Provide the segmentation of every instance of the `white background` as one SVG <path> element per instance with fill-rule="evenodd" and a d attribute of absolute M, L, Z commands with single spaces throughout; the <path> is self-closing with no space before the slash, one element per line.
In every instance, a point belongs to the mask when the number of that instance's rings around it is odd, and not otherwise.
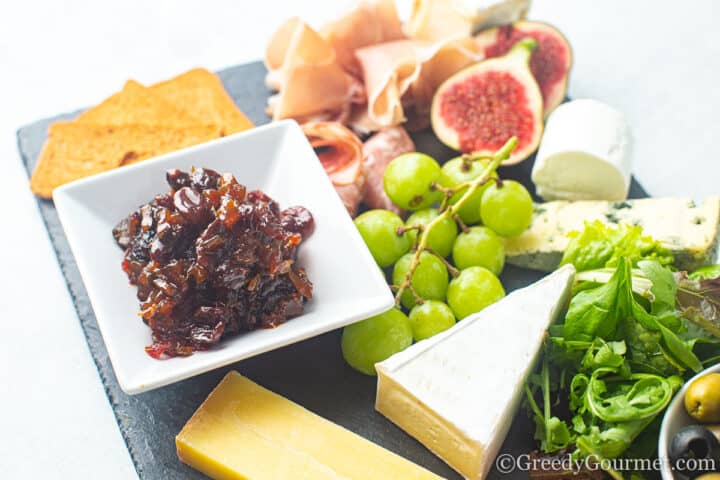
<path fill-rule="evenodd" d="M 135 474 L 86 344 L 16 152 L 15 129 L 34 120 L 94 103 L 120 88 L 127 77 L 150 83 L 199 65 L 215 69 L 260 58 L 268 36 L 285 17 L 298 14 L 315 26 L 337 14 L 350 1 L 334 0 L 113 1 L 69 0 L 61 1 L 24 0 L 0 2 L 0 286 L 0 468 L 4 478 L 135 479 Z M 626 113 L 636 136 L 635 172 L 650 194 L 696 196 L 719 192 L 720 158 L 716 142 L 720 140 L 720 28 L 720 2 L 709 0 L 603 0 L 536 0 L 529 17 L 554 23 L 570 40 L 576 56 L 568 93 L 574 98 L 591 97 L 610 103 Z"/>

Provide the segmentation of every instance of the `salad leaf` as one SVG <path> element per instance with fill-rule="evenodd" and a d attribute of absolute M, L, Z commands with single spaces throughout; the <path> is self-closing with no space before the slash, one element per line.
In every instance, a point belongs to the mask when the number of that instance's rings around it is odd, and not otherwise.
<path fill-rule="evenodd" d="M 662 340 L 661 347 L 666 356 L 670 356 L 677 361 L 681 366 L 685 366 L 697 373 L 703 369 L 702 364 L 698 358 L 693 352 L 689 344 L 683 341 L 673 332 L 659 322 L 658 327 L 662 336 Z"/>
<path fill-rule="evenodd" d="M 602 429 L 596 425 L 589 427 L 588 432 L 578 437 L 576 443 L 579 450 L 586 456 L 594 456 L 597 460 L 617 458 L 621 456 L 648 425 L 652 422 L 653 418 L 647 419 L 648 418 L 612 425 Z"/>
<path fill-rule="evenodd" d="M 702 267 L 689 274 L 688 277 L 693 280 L 712 279 L 720 277 L 720 264 L 715 264 Z"/>
<path fill-rule="evenodd" d="M 633 318 L 628 318 L 623 322 L 622 329 L 622 335 L 628 345 L 631 355 L 629 361 L 633 371 L 636 371 L 668 376 L 678 372 L 678 368 L 676 364 L 670 362 L 663 352 L 660 344 L 661 340 L 661 332 L 649 330 Z"/>
<path fill-rule="evenodd" d="M 693 280 L 682 274 L 674 274 L 657 258 L 628 258 L 620 255 L 614 268 L 607 267 L 578 274 L 576 286 L 563 323 L 550 328 L 541 370 L 530 377 L 526 389 L 526 400 L 536 424 L 536 436 L 544 453 L 554 453 L 575 446 L 574 455 L 600 459 L 631 455 L 653 447 L 659 418 L 683 382 L 681 375 L 700 370 L 705 362 L 720 360 L 720 338 L 714 339 L 697 323 L 697 316 L 713 318 L 720 328 L 720 280 Z M 598 238 L 593 242 L 595 252 L 603 252 L 602 241 Z M 619 472 L 607 471 L 613 478 L 623 478 Z M 628 449 L 636 443 L 643 443 L 643 448 Z M 558 414 L 557 409 L 570 415 Z"/>
<path fill-rule="evenodd" d="M 596 288 L 580 291 L 571 300 L 565 321 L 563 334 L 566 340 L 580 340 L 591 341 L 596 337 L 607 339 L 613 339 L 620 319 L 627 317 L 631 310 L 632 285 L 629 285 L 630 279 L 629 266 L 623 257 L 620 262 L 613 275 L 608 282 Z"/>
<path fill-rule="evenodd" d="M 540 388 L 543 400 L 543 409 L 541 410 L 534 398 L 533 392 L 529 385 L 525 385 L 526 399 L 532 413 L 533 419 L 536 425 L 535 438 L 540 441 L 542 450 L 549 453 L 560 451 L 567 448 L 574 440 L 574 438 L 567 426 L 567 424 L 557 417 L 551 415 L 551 403 L 550 401 L 551 389 L 548 362 L 544 359 L 540 375 L 532 375 L 531 382 Z"/>
<path fill-rule="evenodd" d="M 664 265 L 672 264 L 673 258 L 672 253 L 651 237 L 644 235 L 640 226 L 630 225 L 622 223 L 615 226 L 608 225 L 598 220 L 591 222 L 586 222 L 582 231 L 574 231 L 569 233 L 570 241 L 561 261 L 560 265 L 571 263 L 580 271 L 611 267 L 618 265 L 620 258 L 625 257 L 635 266 L 641 259 L 653 259 Z"/>
<path fill-rule="evenodd" d="M 671 271 L 663 266 L 657 261 L 641 260 L 637 265 L 639 269 L 652 284 L 650 290 L 653 298 L 651 312 L 656 315 L 663 312 L 674 310 L 677 290 L 677 285 L 674 277 Z"/>
<path fill-rule="evenodd" d="M 705 279 L 690 279 L 685 272 L 676 274 L 677 288 L 676 302 L 678 311 L 681 316 L 705 330 L 714 336 L 720 339 L 720 277 Z"/>
<path fill-rule="evenodd" d="M 678 384 L 682 386 L 682 381 L 676 376 L 665 378 L 657 375 L 647 374 L 634 374 L 630 376 L 629 380 L 612 378 L 607 380 L 603 378 L 609 373 L 613 373 L 613 369 L 597 369 L 593 373 L 588 384 L 586 398 L 589 411 L 596 417 L 603 421 L 614 423 L 626 422 L 655 417 L 666 408 L 673 396 Z"/>
<path fill-rule="evenodd" d="M 564 326 L 563 334 L 565 339 L 591 341 L 596 337 L 613 341 L 623 332 L 629 343 L 632 360 L 637 360 L 636 365 L 644 366 L 641 371 L 648 370 L 655 373 L 668 374 L 688 368 L 696 372 L 702 370 L 702 365 L 690 346 L 677 336 L 683 325 L 675 314 L 675 299 L 677 287 L 672 273 L 656 261 L 640 261 L 637 268 L 652 282 L 650 312 L 633 296 L 631 266 L 629 261 L 621 257 L 615 272 L 608 282 L 597 287 L 580 291 L 571 300 Z"/>

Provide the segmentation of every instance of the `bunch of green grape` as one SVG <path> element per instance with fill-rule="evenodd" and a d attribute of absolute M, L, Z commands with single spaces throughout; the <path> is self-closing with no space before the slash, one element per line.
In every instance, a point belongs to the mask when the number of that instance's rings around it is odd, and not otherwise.
<path fill-rule="evenodd" d="M 520 183 L 510 180 L 501 181 L 494 172 L 491 180 L 473 193 L 456 212 L 457 221 L 448 214 L 428 232 L 426 249 L 420 252 L 419 261 L 410 280 L 411 288 L 403 289 L 398 307 L 345 328 L 342 337 L 342 351 L 347 362 L 357 370 L 370 375 L 375 375 L 374 364 L 408 347 L 414 341 L 423 340 L 452 327 L 455 323 L 504 297 L 505 291 L 498 277 L 503 269 L 505 261 L 504 237 L 512 237 L 522 234 L 532 221 L 533 205 L 530 194 Z M 488 161 L 457 157 L 440 166 L 436 160 L 425 154 L 415 152 L 399 156 L 388 165 L 384 174 L 384 189 L 390 199 L 401 209 L 411 212 L 405 221 L 396 213 L 386 210 L 370 210 L 355 218 L 355 224 L 378 265 L 387 272 L 391 284 L 397 288 L 406 279 L 418 247 L 421 231 L 446 210 L 461 199 L 470 186 L 462 186 L 479 179 L 488 165 Z"/>

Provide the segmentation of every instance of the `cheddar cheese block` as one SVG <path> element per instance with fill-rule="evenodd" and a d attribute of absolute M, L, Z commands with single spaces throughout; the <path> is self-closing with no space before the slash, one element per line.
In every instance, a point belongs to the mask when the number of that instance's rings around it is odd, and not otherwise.
<path fill-rule="evenodd" d="M 262 387 L 236 372 L 229 372 L 194 414 L 176 438 L 178 457 L 185 463 L 218 480 L 367 480 L 371 479 L 438 480 L 442 478 L 422 468 Z"/>
<path fill-rule="evenodd" d="M 690 271 L 715 261 L 717 255 L 718 237 L 718 227 L 720 223 L 720 196 L 710 196 L 698 203 L 688 198 L 649 198 L 618 202 L 598 201 L 557 201 L 537 204 L 530 228 L 519 237 L 507 239 L 505 245 L 508 263 L 527 268 L 550 271 L 557 267 L 569 242 L 568 233 L 574 230 L 582 230 L 585 221 L 599 220 L 609 224 L 626 223 L 642 226 L 644 232 L 660 242 L 674 254 L 676 267 Z"/>

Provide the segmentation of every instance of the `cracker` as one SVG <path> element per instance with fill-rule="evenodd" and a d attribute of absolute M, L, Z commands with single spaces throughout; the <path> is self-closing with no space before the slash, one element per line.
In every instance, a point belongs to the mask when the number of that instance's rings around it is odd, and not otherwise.
<path fill-rule="evenodd" d="M 207 123 L 202 121 L 191 112 L 177 107 L 165 100 L 159 95 L 135 81 L 129 80 L 121 91 L 113 95 L 98 105 L 89 109 L 78 116 L 76 120 L 80 123 L 90 124 L 119 126 L 124 125 L 139 125 L 158 126 L 178 128 L 191 127 Z"/>
<path fill-rule="evenodd" d="M 43 148 L 30 181 L 31 190 L 37 195 L 46 198 L 50 198 L 55 188 L 66 183 L 115 168 L 206 141 L 217 137 L 217 128 L 210 125 L 179 128 L 139 125 L 105 126 L 72 122 L 57 122 L 50 126 L 48 139 Z"/>
<path fill-rule="evenodd" d="M 149 90 L 157 94 L 168 102 L 196 116 L 204 122 L 219 125 L 221 129 L 221 135 L 227 135 L 248 129 L 254 126 L 250 120 L 239 110 L 232 99 L 225 90 L 219 78 L 214 74 L 205 69 L 198 68 L 189 71 L 169 80 L 150 86 Z"/>

